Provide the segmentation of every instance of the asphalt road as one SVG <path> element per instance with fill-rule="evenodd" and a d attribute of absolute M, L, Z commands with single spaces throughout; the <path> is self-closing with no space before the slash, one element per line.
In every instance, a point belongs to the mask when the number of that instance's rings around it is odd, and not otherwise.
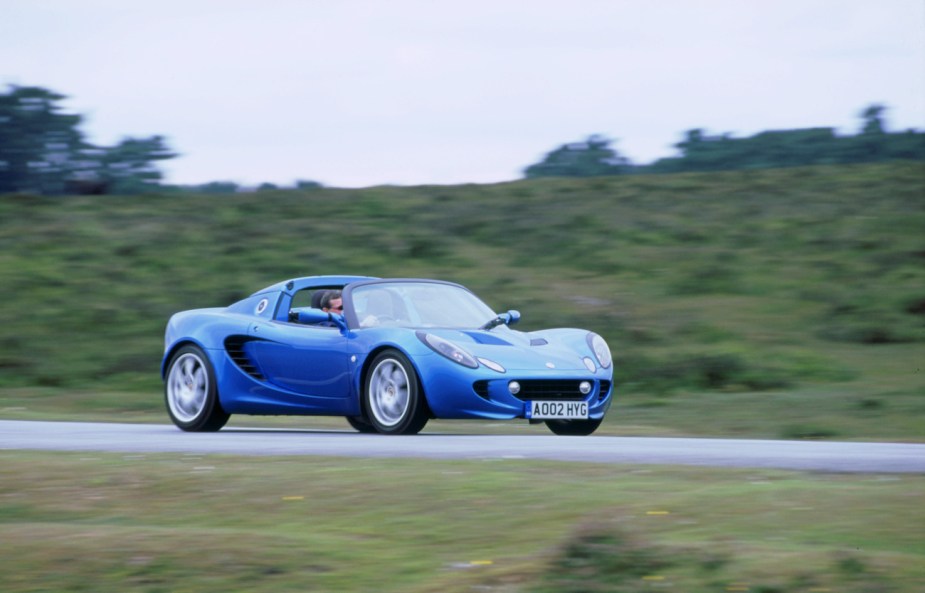
<path fill-rule="evenodd" d="M 566 437 L 551 435 L 470 435 L 425 433 L 415 436 L 381 436 L 342 431 L 228 428 L 216 433 L 185 433 L 170 425 L 12 421 L 0 420 L 0 450 L 93 451 L 145 453 L 182 453 L 284 456 L 309 455 L 386 458 L 553 460 L 618 464 L 668 464 L 725 467 L 769 468 L 837 472 L 892 473 L 925 473 L 925 444 L 749 440 L 694 438 Z"/>

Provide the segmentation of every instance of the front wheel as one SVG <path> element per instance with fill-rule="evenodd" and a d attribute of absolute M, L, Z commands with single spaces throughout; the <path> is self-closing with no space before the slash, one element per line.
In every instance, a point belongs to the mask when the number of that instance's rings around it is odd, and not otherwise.
<path fill-rule="evenodd" d="M 577 420 L 549 420 L 545 421 L 548 428 L 556 435 L 569 436 L 586 436 L 592 434 L 599 427 L 603 420 L 603 417 L 599 419 Z"/>
<path fill-rule="evenodd" d="M 363 392 L 366 415 L 371 425 L 380 433 L 393 435 L 404 434 L 416 434 L 423 428 L 428 419 L 427 405 L 414 368 L 406 356 L 395 350 L 386 350 L 376 356 L 370 366 L 365 378 Z"/>
<path fill-rule="evenodd" d="M 208 358 L 201 349 L 193 345 L 181 347 L 173 357 L 169 365 L 165 382 L 165 400 L 169 416 L 176 426 L 185 431 L 204 432 L 220 430 L 231 416 L 223 410 L 219 402 L 214 370 Z"/>
<path fill-rule="evenodd" d="M 346 419 L 349 425 L 360 433 L 373 433 L 377 432 L 376 428 L 367 420 L 365 418 L 357 416 L 347 416 Z"/>

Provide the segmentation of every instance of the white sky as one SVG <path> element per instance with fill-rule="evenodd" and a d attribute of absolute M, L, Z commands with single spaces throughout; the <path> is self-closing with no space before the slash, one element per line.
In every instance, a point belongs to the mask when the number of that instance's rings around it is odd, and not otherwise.
<path fill-rule="evenodd" d="M 925 0 L 381 0 L 0 0 L 0 85 L 41 86 L 67 95 L 66 111 L 85 115 L 82 130 L 92 143 L 110 145 L 127 136 L 163 135 L 180 157 L 161 163 L 170 184 L 228 180 L 251 185 L 267 181 L 287 186 L 299 178 L 339 186 L 481 183 L 517 179 L 525 168 L 559 145 L 599 133 L 616 140 L 615 149 L 638 164 L 676 153 L 672 146 L 691 127 L 743 136 L 766 130 L 822 126 L 853 134 L 859 129 L 858 113 L 871 102 L 886 104 L 888 130 L 925 129 Z"/>

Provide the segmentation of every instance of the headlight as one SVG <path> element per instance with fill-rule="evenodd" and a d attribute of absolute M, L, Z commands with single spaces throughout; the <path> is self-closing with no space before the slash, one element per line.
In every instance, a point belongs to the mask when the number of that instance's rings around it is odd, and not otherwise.
<path fill-rule="evenodd" d="M 436 352 L 453 361 L 461 365 L 471 368 L 478 368 L 479 364 L 473 356 L 455 344 L 449 341 L 432 334 L 421 332 L 417 332 L 417 337 L 423 342 Z"/>
<path fill-rule="evenodd" d="M 594 333 L 589 333 L 587 337 L 587 342 L 589 346 L 602 368 L 609 368 L 612 364 L 612 358 L 610 350 L 605 341 L 602 337 Z"/>

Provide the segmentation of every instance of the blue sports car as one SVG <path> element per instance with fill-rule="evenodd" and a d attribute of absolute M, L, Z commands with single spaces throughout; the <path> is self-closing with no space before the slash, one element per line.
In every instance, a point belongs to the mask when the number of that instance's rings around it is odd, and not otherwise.
<path fill-rule="evenodd" d="M 390 434 L 417 434 L 430 418 L 520 419 L 544 423 L 557 435 L 589 435 L 597 429 L 612 402 L 612 357 L 605 340 L 593 332 L 576 329 L 554 329 L 525 333 L 509 328 L 521 318 L 517 310 L 497 314 L 465 287 L 444 281 L 417 279 L 384 279 L 350 276 L 318 276 L 282 281 L 227 307 L 190 310 L 173 315 L 167 324 L 162 372 L 167 410 L 172 421 L 185 431 L 216 431 L 223 427 L 231 414 L 268 415 L 343 415 L 357 431 Z"/>

